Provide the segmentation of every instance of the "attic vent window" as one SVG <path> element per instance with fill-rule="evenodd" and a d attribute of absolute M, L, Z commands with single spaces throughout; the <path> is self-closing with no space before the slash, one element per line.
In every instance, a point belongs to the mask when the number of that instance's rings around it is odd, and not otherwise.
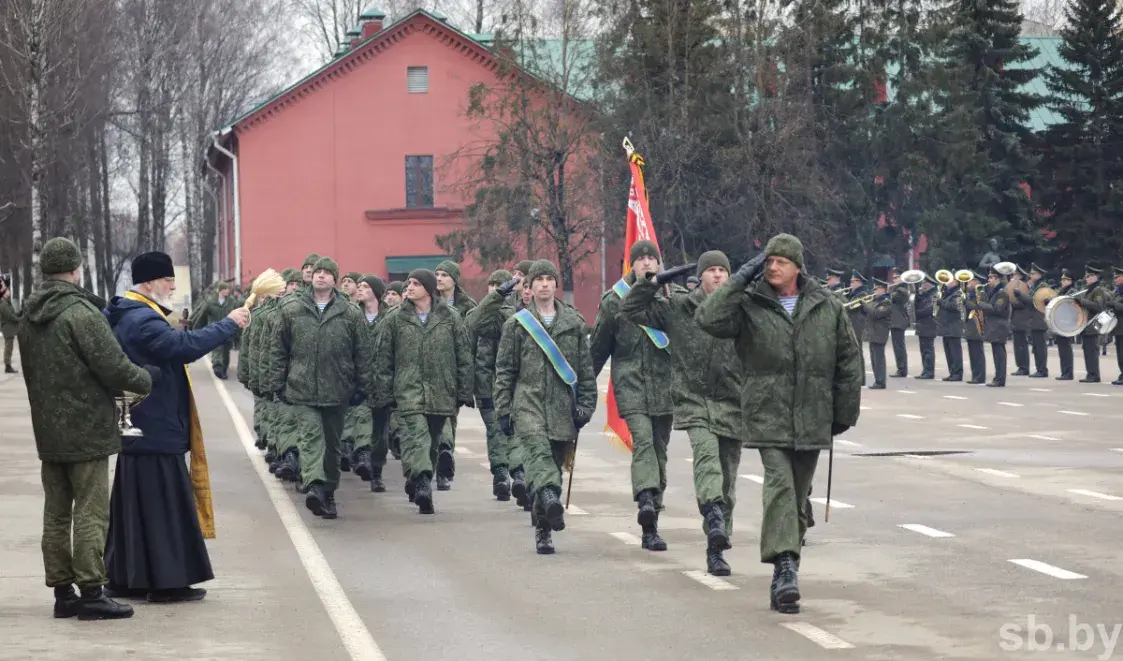
<path fill-rule="evenodd" d="M 412 66 L 407 68 L 407 85 L 408 93 L 427 93 L 429 89 L 428 72 L 428 68 L 424 66 Z"/>

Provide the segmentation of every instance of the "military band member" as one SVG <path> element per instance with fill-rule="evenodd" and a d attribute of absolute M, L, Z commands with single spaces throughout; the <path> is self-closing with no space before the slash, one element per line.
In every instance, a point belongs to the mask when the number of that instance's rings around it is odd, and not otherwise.
<path fill-rule="evenodd" d="M 841 270 L 827 268 L 825 272 L 825 278 L 826 286 L 830 291 L 835 292 L 839 291 L 842 288 L 841 279 L 845 272 Z"/>
<path fill-rule="evenodd" d="M 370 492 L 381 493 L 386 491 L 382 476 L 388 451 L 388 425 L 389 411 L 371 406 L 373 401 L 369 398 L 358 407 L 352 407 L 349 412 L 357 408 L 366 409 L 356 411 L 356 428 L 353 458 L 354 472 L 361 480 L 369 482 Z M 366 323 L 364 329 L 369 355 L 373 361 L 377 343 L 377 335 L 381 328 L 381 322 L 384 318 L 381 301 L 385 293 L 385 284 L 377 275 L 360 275 L 357 282 L 354 299 L 359 305 Z"/>
<path fill-rule="evenodd" d="M 964 309 L 966 314 L 963 326 L 970 364 L 971 378 L 967 383 L 971 385 L 982 385 L 986 383 L 986 357 L 982 327 L 982 322 L 978 305 L 986 278 L 977 272 L 972 272 L 973 278 L 967 282 Z"/>
<path fill-rule="evenodd" d="M 1017 293 L 1017 297 L 1021 299 L 1026 306 L 1028 314 L 1029 343 L 1032 353 L 1035 369 L 1030 378 L 1044 378 L 1049 376 L 1048 363 L 1048 353 L 1046 341 L 1047 326 L 1043 311 L 1038 311 L 1033 304 L 1033 297 L 1036 292 L 1047 284 L 1044 278 L 1048 271 L 1031 262 L 1028 285 L 1031 287 L 1028 294 Z"/>
<path fill-rule="evenodd" d="M 1108 290 L 1101 286 L 1100 277 L 1102 270 L 1091 265 L 1086 265 L 1085 274 L 1085 283 L 1087 291 L 1075 299 L 1079 305 L 1087 311 L 1089 320 L 1093 318 L 1108 307 L 1110 296 Z M 1101 379 L 1099 366 L 1100 350 L 1099 344 L 1100 334 L 1089 322 L 1081 334 L 1081 340 L 1087 373 L 1085 378 L 1079 381 L 1083 383 L 1099 383 Z"/>
<path fill-rule="evenodd" d="M 888 283 L 882 280 L 873 278 L 875 299 L 862 305 L 863 311 L 866 318 L 867 334 L 871 362 L 874 375 L 874 382 L 868 387 L 872 389 L 886 389 L 886 345 L 889 341 L 892 312 L 892 304 L 887 289 Z"/>
<path fill-rule="evenodd" d="M 556 267 L 548 260 L 537 260 L 529 267 L 525 280 L 533 295 L 531 303 L 505 321 L 497 356 L 494 398 L 496 414 L 505 434 L 516 437 L 523 448 L 529 480 L 534 486 L 533 500 L 536 549 L 539 554 L 554 553 L 551 532 L 565 529 L 562 499 L 562 464 L 573 461 L 578 433 L 590 420 L 597 404 L 598 393 L 585 320 L 577 310 L 555 298 L 559 277 Z"/>
<path fill-rule="evenodd" d="M 662 259 L 654 242 L 641 240 L 634 243 L 629 254 L 632 271 L 603 295 L 591 339 L 595 374 L 599 374 L 611 357 L 611 377 L 619 414 L 626 423 L 633 442 L 631 469 L 632 490 L 638 509 L 637 519 L 642 531 L 642 547 L 654 551 L 666 550 L 666 543 L 658 534 L 658 517 L 663 508 L 663 494 L 666 487 L 667 446 L 671 435 L 673 407 L 670 394 L 673 370 L 668 337 L 662 332 L 643 328 L 625 318 L 621 312 L 623 298 L 638 278 L 658 271 Z"/>
<path fill-rule="evenodd" d="M 1073 338 L 1055 334 L 1053 338 L 1057 348 L 1061 373 L 1055 380 L 1067 381 L 1073 380 L 1074 368 Z M 1075 292 L 1074 287 L 1074 280 L 1071 272 L 1067 269 L 1062 269 L 1059 282 L 1058 296 L 1070 295 Z"/>
<path fill-rule="evenodd" d="M 891 376 L 901 378 L 908 376 L 908 356 L 905 338 L 905 331 L 910 327 L 909 308 L 909 292 L 907 287 L 902 286 L 899 274 L 894 272 L 892 282 L 895 286 L 890 296 L 891 308 L 890 324 L 892 345 L 897 371 Z"/>
<path fill-rule="evenodd" d="M 702 330 L 695 320 L 695 310 L 728 279 L 730 268 L 728 258 L 721 251 L 709 251 L 699 257 L 696 268 L 702 286 L 694 291 L 673 290 L 669 298 L 658 296 L 661 283 L 671 281 L 649 274 L 637 281 L 623 301 L 622 312 L 631 322 L 667 333 L 674 348 L 674 428 L 686 431 L 691 444 L 693 459 L 694 490 L 699 510 L 703 517 L 702 529 L 707 538 L 707 569 L 710 574 L 726 577 L 732 571 L 723 556 L 731 535 L 742 440 L 740 408 L 741 366 L 733 339 L 720 339 Z"/>
<path fill-rule="evenodd" d="M 846 308 L 858 342 L 862 365 L 862 385 L 866 386 L 866 364 L 863 344 L 866 338 L 867 330 L 867 323 L 866 314 L 863 306 L 858 305 Z M 866 278 L 856 270 L 853 269 L 849 283 L 848 301 L 853 302 L 868 294 Z"/>
<path fill-rule="evenodd" d="M 1035 311 L 1032 304 L 1032 298 L 1021 294 L 1019 289 L 1015 288 L 1015 294 L 1011 300 L 1011 327 L 1016 371 L 1010 374 L 1016 376 L 1028 376 L 1030 360 L 1029 347 L 1029 337 L 1031 318 L 1031 313 Z M 1025 282 L 1028 274 L 1018 265 L 1015 272 L 1008 277 L 1011 282 Z"/>
<path fill-rule="evenodd" d="M 943 287 L 936 301 L 937 311 L 936 318 L 938 330 L 938 335 L 942 338 L 943 352 L 949 375 L 941 380 L 949 382 L 961 382 L 963 378 L 963 355 L 962 338 L 964 334 L 965 307 L 963 291 L 958 280 L 953 279 Z"/>
<path fill-rule="evenodd" d="M 922 373 L 915 378 L 922 380 L 929 380 L 934 379 L 935 359 L 935 339 L 939 333 L 936 311 L 936 281 L 927 275 L 919 285 L 915 298 L 916 334 L 919 340 L 922 365 Z"/>
<path fill-rule="evenodd" d="M 1123 268 L 1112 266 L 1113 273 L 1114 295 L 1111 301 L 1111 308 L 1114 312 L 1117 319 L 1117 322 L 1113 332 L 1119 376 L 1111 385 L 1123 385 Z"/>
<path fill-rule="evenodd" d="M 461 274 L 459 264 L 450 260 L 444 260 L 438 264 L 434 272 L 437 284 L 437 298 L 458 312 L 462 320 L 472 308 L 476 307 L 477 302 L 465 293 L 460 286 L 459 282 Z M 456 430 L 458 415 L 454 414 L 447 421 L 437 461 L 437 490 L 450 490 L 455 473 L 455 448 Z"/>
<path fill-rule="evenodd" d="M 1007 344 L 1010 334 L 1010 324 L 1011 306 L 1006 290 L 1006 278 L 992 266 L 983 296 L 977 303 L 977 311 L 981 311 L 984 327 L 983 340 L 991 345 L 995 371 L 995 378 L 986 385 L 989 387 L 1005 387 L 1007 372 Z"/>
<path fill-rule="evenodd" d="M 705 298 L 695 315 L 698 326 L 715 337 L 733 339 L 743 367 L 740 395 L 744 447 L 757 448 L 764 468 L 763 517 L 760 529 L 761 562 L 775 565 L 770 593 L 770 607 L 782 613 L 798 613 L 800 597 L 798 579 L 802 542 L 806 530 L 803 514 L 821 450 L 830 449 L 834 438 L 858 422 L 861 394 L 861 368 L 857 343 L 840 300 L 800 273 L 803 262 L 803 247 L 796 237 L 783 234 L 771 238 L 762 253 L 741 267 L 724 285 Z"/>

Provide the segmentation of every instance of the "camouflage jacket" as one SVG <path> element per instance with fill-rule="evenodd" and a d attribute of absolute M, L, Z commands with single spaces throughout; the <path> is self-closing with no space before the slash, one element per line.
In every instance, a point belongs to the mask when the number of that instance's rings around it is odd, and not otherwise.
<path fill-rule="evenodd" d="M 450 305 L 434 304 L 423 325 L 411 301 L 405 299 L 399 306 L 388 312 L 377 335 L 374 361 L 375 387 L 372 402 L 374 407 L 394 406 L 400 415 L 419 414 L 454 416 L 461 405 L 472 402 L 472 362 L 466 327 L 462 318 Z"/>
<path fill-rule="evenodd" d="M 21 315 L 16 313 L 15 309 L 10 297 L 0 299 L 0 335 L 6 338 L 15 337 L 18 332 L 20 319 Z"/>
<path fill-rule="evenodd" d="M 671 355 L 676 349 L 672 342 L 666 350 L 658 349 L 645 331 L 622 314 L 622 299 L 611 289 L 602 297 L 591 339 L 591 347 L 595 374 L 599 374 L 607 361 L 612 358 L 611 377 L 619 414 L 624 417 L 631 414 L 668 415 L 674 413 L 670 385 L 673 379 L 673 365 Z M 632 271 L 625 279 L 629 285 L 634 284 L 635 275 Z"/>
<path fill-rule="evenodd" d="M 741 366 L 733 339 L 719 339 L 703 331 L 695 321 L 694 314 L 706 296 L 700 286 L 691 292 L 675 292 L 669 299 L 656 295 L 660 288 L 651 280 L 643 280 L 635 284 L 623 302 L 623 313 L 631 322 L 664 331 L 668 334 L 675 367 L 672 394 L 674 402 L 674 428 L 679 429 L 703 427 L 720 436 L 735 439 L 741 439 L 740 397 L 742 380 Z"/>
<path fill-rule="evenodd" d="M 741 410 L 744 423 L 742 439 L 745 447 L 771 447 L 801 450 L 828 449 L 832 446 L 832 424 L 855 425 L 858 421 L 863 377 L 859 346 L 842 303 L 804 275 L 799 276 L 800 297 L 792 314 L 786 312 L 773 289 L 763 280 L 747 285 L 744 279 L 734 274 L 728 282 L 704 300 L 694 316 L 701 329 L 720 338 L 733 338 L 744 369 L 741 391 Z"/>
<path fill-rule="evenodd" d="M 370 393 L 372 388 L 370 369 L 371 362 L 363 332 L 364 319 L 358 309 L 335 294 L 321 313 L 310 290 L 298 295 L 289 295 L 279 306 L 274 337 L 268 349 L 269 357 L 262 382 L 263 392 L 280 393 L 289 404 L 323 407 L 349 405 L 355 392 Z"/>
<path fill-rule="evenodd" d="M 532 436 L 557 441 L 575 440 L 578 434 L 573 417 L 576 406 L 591 417 L 596 408 L 599 393 L 584 319 L 577 310 L 559 301 L 555 301 L 556 317 L 550 326 L 543 325 L 577 376 L 576 393 L 561 379 L 543 351 L 516 318 L 509 318 L 504 324 L 496 364 L 494 399 L 497 416 L 510 415 L 516 432 L 521 437 Z M 542 323 L 535 305 L 527 309 Z"/>
<path fill-rule="evenodd" d="M 462 290 L 458 285 L 455 289 L 453 301 L 451 305 L 460 315 L 462 319 L 473 309 L 478 305 L 476 301 Z M 445 302 L 446 306 L 449 303 Z"/>
<path fill-rule="evenodd" d="M 470 345 L 473 350 L 473 384 L 475 397 L 480 401 L 493 399 L 497 354 L 504 323 L 518 310 L 496 292 L 491 292 L 480 301 L 479 305 L 471 310 L 466 317 Z"/>
<path fill-rule="evenodd" d="M 192 314 L 190 318 L 192 330 L 198 330 L 212 323 L 222 320 L 240 304 L 234 294 L 228 294 L 221 304 L 216 293 L 210 293 L 205 298 L 202 305 L 196 310 L 197 314 Z"/>
<path fill-rule="evenodd" d="M 262 362 L 262 355 L 261 348 L 267 339 L 266 330 L 267 322 L 271 311 L 276 309 L 280 304 L 281 298 L 270 298 L 252 310 L 251 322 L 244 330 L 242 341 L 238 355 L 238 380 L 256 395 L 260 395 L 259 382 L 259 369 Z"/>
<path fill-rule="evenodd" d="M 151 392 L 152 382 L 148 373 L 130 361 L 115 338 L 103 312 L 104 302 L 77 286 L 58 280 L 47 280 L 24 304 L 24 319 L 18 335 L 22 368 L 26 384 L 38 454 L 42 462 L 75 463 L 108 457 L 121 451 L 114 395 L 118 390 L 147 396 Z"/>

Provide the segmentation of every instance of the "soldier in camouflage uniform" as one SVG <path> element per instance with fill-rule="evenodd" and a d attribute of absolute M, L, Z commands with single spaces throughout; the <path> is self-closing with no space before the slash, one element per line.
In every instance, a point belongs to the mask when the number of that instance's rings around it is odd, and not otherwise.
<path fill-rule="evenodd" d="M 369 483 L 371 492 L 381 493 L 386 491 L 382 476 L 388 449 L 388 410 L 372 407 L 374 392 L 360 407 L 366 411 L 356 413 L 357 418 L 355 436 L 356 440 L 353 461 L 355 474 Z M 377 336 L 384 318 L 381 301 L 385 293 L 385 284 L 377 275 L 360 276 L 356 290 L 356 300 L 365 319 L 364 338 L 368 346 L 368 355 L 373 359 L 377 344 Z"/>
<path fill-rule="evenodd" d="M 330 519 L 337 518 L 335 493 L 340 477 L 340 446 L 346 407 L 363 402 L 372 390 L 370 368 L 371 363 L 365 336 L 362 313 L 334 289 L 339 273 L 337 264 L 329 257 L 322 257 L 315 265 L 311 289 L 285 300 L 280 307 L 278 323 L 280 341 L 273 343 L 265 386 L 268 391 L 280 394 L 281 400 L 290 404 L 297 424 L 301 464 L 301 481 L 307 494 L 305 504 L 315 515 Z"/>
<path fill-rule="evenodd" d="M 761 562 L 775 564 L 770 599 L 772 609 L 785 613 L 799 612 L 798 567 L 806 526 L 803 515 L 820 452 L 830 448 L 834 438 L 858 422 L 861 394 L 861 366 L 857 341 L 841 301 L 799 271 L 803 266 L 803 246 L 795 236 L 783 234 L 773 237 L 761 254 L 741 267 L 727 282 L 703 301 L 694 318 L 706 333 L 734 340 L 744 371 L 740 394 L 744 447 L 758 448 L 764 469 L 763 514 L 760 536 Z"/>
<path fill-rule="evenodd" d="M 3 338 L 4 350 L 3 348 L 4 368 L 5 373 L 12 374 L 18 373 L 12 365 L 12 357 L 20 320 L 20 316 L 14 308 L 11 297 L 11 290 L 0 279 L 0 334 Z"/>
<path fill-rule="evenodd" d="M 444 260 L 438 264 L 434 272 L 437 284 L 437 298 L 456 310 L 463 320 L 467 313 L 477 305 L 476 301 L 463 292 L 459 284 L 460 276 L 460 269 L 458 264 L 450 260 Z M 449 490 L 455 474 L 455 447 L 456 429 L 458 414 L 454 414 L 447 422 L 440 450 L 437 468 L 437 480 L 438 490 Z"/>
<path fill-rule="evenodd" d="M 694 490 L 699 510 L 703 517 L 702 529 L 708 540 L 707 557 L 708 573 L 727 577 L 731 572 L 722 552 L 730 546 L 742 436 L 740 408 L 741 366 L 733 339 L 719 339 L 703 331 L 695 320 L 695 310 L 729 277 L 729 260 L 721 251 L 709 251 L 700 256 L 695 270 L 702 284 L 693 291 L 675 287 L 669 297 L 659 296 L 660 286 L 674 272 L 638 279 L 623 302 L 622 312 L 631 322 L 668 333 L 672 345 L 675 370 L 672 394 L 675 403 L 674 428 L 687 431 L 693 455 Z"/>
<path fill-rule="evenodd" d="M 378 334 L 375 352 L 376 408 L 396 409 L 400 417 L 403 471 L 407 478 L 406 491 L 423 515 L 434 513 L 431 484 L 435 466 L 440 467 L 439 452 L 445 425 L 461 406 L 473 407 L 470 349 L 464 320 L 451 306 L 441 305 L 437 296 L 437 280 L 432 271 L 417 269 L 409 274 L 406 299 L 400 306 L 389 312 Z"/>
<path fill-rule="evenodd" d="M 269 356 L 265 348 L 272 339 L 269 334 L 268 321 L 279 305 L 283 296 L 294 290 L 300 281 L 300 273 L 294 269 L 283 269 L 282 275 L 287 287 L 279 295 L 265 298 L 263 302 L 255 307 L 250 325 L 245 330 L 243 344 L 238 356 L 238 378 L 254 396 L 254 426 L 257 437 L 256 448 L 266 450 L 265 462 L 271 464 L 276 460 L 277 434 L 280 430 L 280 411 L 270 395 L 264 392 L 261 386 L 262 363 Z"/>
<path fill-rule="evenodd" d="M 348 272 L 342 276 L 339 289 L 345 294 L 346 294 L 349 300 L 354 301 L 359 281 L 363 276 L 360 272 Z"/>
<path fill-rule="evenodd" d="M 47 586 L 55 591 L 54 617 L 94 620 L 132 617 L 133 609 L 106 596 L 103 590 L 108 581 L 103 557 L 109 525 L 108 457 L 122 450 L 113 396 L 118 391 L 148 395 L 160 370 L 135 366 L 122 351 L 102 311 L 106 303 L 78 286 L 82 257 L 78 246 L 64 238 L 54 238 L 45 243 L 40 254 L 40 268 L 46 280 L 24 305 L 24 318 L 18 337 L 21 349 L 21 364 L 27 389 L 45 499 L 42 547 Z M 75 582 L 81 591 L 80 598 L 73 590 Z"/>
<path fill-rule="evenodd" d="M 298 432 L 291 405 L 282 401 L 278 395 L 268 390 L 265 384 L 272 358 L 272 346 L 279 341 L 279 320 L 281 303 L 300 294 L 303 283 L 302 271 L 297 269 L 287 269 L 283 275 L 287 286 L 282 297 L 266 308 L 254 313 L 254 323 L 260 323 L 259 336 L 255 341 L 256 366 L 252 373 L 251 382 L 263 399 L 270 402 L 269 407 L 272 413 L 268 422 L 270 443 L 266 453 L 266 459 L 270 465 L 270 472 L 283 481 L 296 481 L 300 474 L 300 463 L 298 439 Z"/>
<path fill-rule="evenodd" d="M 518 282 L 507 270 L 497 270 L 490 275 L 488 281 L 489 292 L 478 306 L 469 311 L 466 317 L 470 345 L 473 350 L 474 391 L 477 405 L 485 425 L 489 461 L 493 479 L 493 494 L 499 501 L 509 501 L 511 490 L 508 455 L 509 440 L 496 423 L 493 397 L 495 376 L 495 365 L 504 322 L 516 311 L 505 302 Z M 522 475 L 515 475 L 514 479 L 521 483 L 521 500 L 525 499 L 525 483 Z"/>
<path fill-rule="evenodd" d="M 391 410 L 389 418 L 389 450 L 394 459 L 401 460 L 401 444 L 399 418 L 396 410 Z M 383 300 L 387 312 L 399 306 L 403 299 L 404 284 L 400 281 L 391 281 L 388 285 Z"/>
<path fill-rule="evenodd" d="M 622 297 L 638 278 L 658 271 L 661 259 L 654 242 L 642 240 L 634 243 L 628 258 L 633 270 L 602 297 L 591 339 L 595 374 L 599 374 L 611 357 L 611 377 L 619 414 L 627 424 L 633 443 L 631 470 L 632 489 L 638 508 L 637 520 L 642 529 L 642 547 L 654 551 L 666 550 L 666 543 L 658 534 L 657 524 L 659 513 L 663 508 L 663 494 L 666 488 L 666 460 L 672 425 L 671 385 L 673 380 L 672 345 L 661 348 L 656 345 L 656 335 L 625 318 L 621 311 Z M 658 300 L 665 300 L 662 294 L 657 294 Z"/>
<path fill-rule="evenodd" d="M 312 281 L 316 263 L 320 260 L 320 256 L 315 253 L 310 253 L 305 259 L 301 267 L 302 283 L 302 288 L 310 288 Z"/>
<path fill-rule="evenodd" d="M 209 297 L 204 301 L 202 313 L 195 318 L 191 330 L 198 330 L 226 318 L 230 312 L 238 307 L 238 301 L 232 294 L 231 284 L 224 282 L 219 282 L 214 297 Z M 227 379 L 227 369 L 229 365 L 232 342 L 226 342 L 220 347 L 211 352 L 210 357 L 214 374 L 221 379 Z"/>
<path fill-rule="evenodd" d="M 370 408 L 365 402 L 358 405 L 348 407 L 345 419 L 343 436 L 341 442 L 341 471 L 347 472 L 351 470 L 357 447 L 370 447 L 372 423 L 370 417 Z M 357 285 L 364 275 L 357 272 L 348 272 L 342 276 L 339 290 L 344 295 L 345 299 L 361 309 L 363 307 L 356 300 Z M 370 481 L 368 476 L 364 481 Z"/>
<path fill-rule="evenodd" d="M 563 464 L 573 461 L 579 430 L 589 422 L 597 405 L 598 393 L 584 318 L 573 308 L 555 298 L 559 276 L 556 267 L 548 260 L 538 260 L 529 267 L 525 280 L 533 292 L 533 302 L 504 323 L 496 364 L 494 402 L 500 426 L 509 437 L 517 433 L 534 488 L 532 521 L 535 527 L 536 549 L 540 555 L 555 552 L 550 532 L 564 530 L 564 510 L 561 500 Z M 539 341 L 549 343 L 561 353 L 562 364 L 553 363 Z M 542 334 L 537 340 L 531 328 Z"/>

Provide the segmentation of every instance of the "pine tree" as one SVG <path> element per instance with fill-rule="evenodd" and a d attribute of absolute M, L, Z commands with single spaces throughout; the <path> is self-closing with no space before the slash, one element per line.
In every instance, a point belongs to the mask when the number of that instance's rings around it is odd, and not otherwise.
<path fill-rule="evenodd" d="M 1069 66 L 1047 70 L 1046 81 L 1050 92 L 1049 107 L 1064 119 L 1045 132 L 1046 152 L 1042 169 L 1046 181 L 1044 199 L 1051 214 L 1047 224 L 1057 233 L 1055 240 L 1061 260 L 1095 260 L 1103 263 L 1117 258 L 1123 248 L 1123 201 L 1120 189 L 1123 184 L 1123 41 L 1120 37 L 1121 11 L 1113 0 L 1074 0 L 1066 10 L 1068 25 L 1063 31 L 1059 53 Z"/>
<path fill-rule="evenodd" d="M 1025 65 L 1037 55 L 1035 49 L 1019 41 L 1021 18 L 1016 0 L 951 0 L 941 7 L 935 29 L 943 38 L 931 73 L 931 94 L 937 109 L 933 128 L 935 144 L 931 157 L 942 177 L 932 204 L 922 223 L 942 261 L 975 264 L 985 251 L 985 242 L 991 237 L 999 239 L 1004 259 L 1021 262 L 1033 258 L 1042 243 L 1036 209 L 1024 186 L 1033 186 L 1038 158 L 1031 149 L 1035 138 L 1029 127 L 1030 113 L 1044 101 L 1023 89 L 1038 73 Z"/>

